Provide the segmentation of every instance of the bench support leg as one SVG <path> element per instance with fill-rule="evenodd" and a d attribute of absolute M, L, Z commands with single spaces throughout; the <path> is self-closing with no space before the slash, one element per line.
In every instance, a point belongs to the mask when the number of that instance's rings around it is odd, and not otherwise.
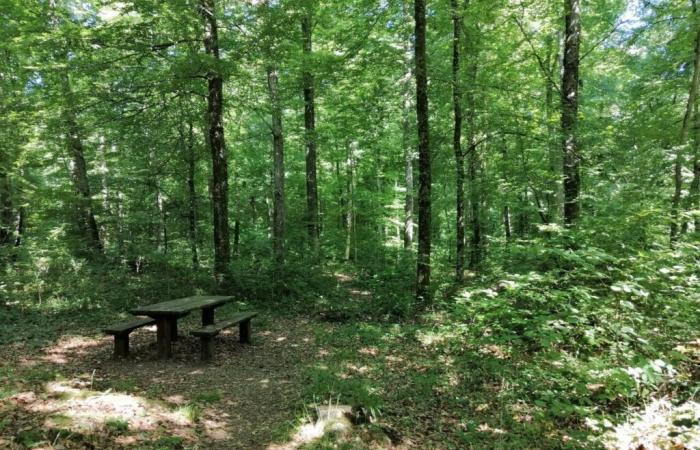
<path fill-rule="evenodd" d="M 245 320 L 240 323 L 239 328 L 239 339 L 241 343 L 247 344 L 251 344 L 251 320 Z"/>
<path fill-rule="evenodd" d="M 172 348 L 171 344 L 173 324 L 176 324 L 177 318 L 173 319 L 168 317 L 159 317 L 157 320 L 157 340 L 158 358 L 165 359 L 171 358 L 172 354 Z"/>
<path fill-rule="evenodd" d="M 129 351 L 129 334 L 118 334 L 114 336 L 114 358 L 116 359 L 127 358 Z"/>
<path fill-rule="evenodd" d="M 201 348 L 201 361 L 207 361 L 211 360 L 214 348 L 214 343 L 213 336 L 200 336 Z"/>
<path fill-rule="evenodd" d="M 214 324 L 214 308 L 203 308 L 202 311 L 202 325 L 205 326 Z"/>

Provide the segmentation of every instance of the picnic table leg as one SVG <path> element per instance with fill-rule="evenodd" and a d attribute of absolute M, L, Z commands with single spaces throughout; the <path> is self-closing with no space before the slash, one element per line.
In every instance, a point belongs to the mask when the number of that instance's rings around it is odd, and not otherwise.
<path fill-rule="evenodd" d="M 171 340 L 172 342 L 177 341 L 178 335 L 177 319 L 174 319 L 171 324 Z"/>
<path fill-rule="evenodd" d="M 205 326 L 214 324 L 214 308 L 203 308 L 202 311 L 202 325 Z"/>
<path fill-rule="evenodd" d="M 119 334 L 115 335 L 115 339 L 114 356 L 115 359 L 125 358 L 128 356 L 129 348 L 129 336 L 128 332 L 123 334 Z"/>
<path fill-rule="evenodd" d="M 251 320 L 245 320 L 239 324 L 239 339 L 240 343 L 250 344 L 251 340 Z"/>
<path fill-rule="evenodd" d="M 157 343 L 158 357 L 162 359 L 169 359 L 172 355 L 172 348 L 171 344 L 172 336 L 172 328 L 173 324 L 176 324 L 176 317 L 175 319 L 168 317 L 159 317 L 157 320 Z"/>

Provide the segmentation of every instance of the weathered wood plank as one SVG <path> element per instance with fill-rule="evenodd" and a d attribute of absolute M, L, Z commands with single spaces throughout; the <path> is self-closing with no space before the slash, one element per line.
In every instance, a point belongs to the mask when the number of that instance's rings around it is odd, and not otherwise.
<path fill-rule="evenodd" d="M 154 324 L 156 321 L 150 318 L 140 318 L 133 320 L 112 325 L 107 327 L 102 330 L 105 334 L 116 335 L 127 334 L 136 329 L 144 326 Z"/>
<path fill-rule="evenodd" d="M 217 334 L 222 331 L 222 330 L 244 322 L 249 322 L 253 318 L 257 316 L 257 312 L 243 312 L 245 313 L 240 313 L 230 318 L 211 325 L 207 325 L 195 330 L 191 331 L 191 334 L 198 336 L 212 336 Z"/>
<path fill-rule="evenodd" d="M 153 316 L 152 317 L 173 315 L 178 316 L 196 309 L 213 308 L 220 306 L 232 300 L 233 296 L 193 296 L 182 298 L 164 302 L 141 306 L 133 309 L 129 312 L 133 314 Z"/>

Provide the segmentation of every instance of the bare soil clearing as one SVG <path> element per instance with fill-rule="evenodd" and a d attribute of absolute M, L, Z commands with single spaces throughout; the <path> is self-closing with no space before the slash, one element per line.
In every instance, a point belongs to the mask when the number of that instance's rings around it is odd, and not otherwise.
<path fill-rule="evenodd" d="M 229 330 L 217 337 L 214 360 L 206 365 L 199 362 L 199 341 L 187 333 L 196 326 L 197 317 L 183 320 L 179 338 L 173 345 L 174 359 L 167 361 L 155 360 L 155 327 L 142 329 L 132 334 L 132 357 L 125 361 L 112 361 L 112 339 L 107 336 L 62 336 L 52 345 L 31 353 L 21 345 L 7 347 L 1 352 L 0 388 L 5 394 L 0 402 L 0 448 L 24 449 L 31 443 L 44 442 L 37 448 L 151 448 L 186 447 L 214 449 L 265 449 L 286 429 L 293 425 L 302 405 L 302 370 L 317 352 L 310 323 L 297 319 L 253 322 L 253 345 L 242 345 L 237 342 L 237 330 Z"/>

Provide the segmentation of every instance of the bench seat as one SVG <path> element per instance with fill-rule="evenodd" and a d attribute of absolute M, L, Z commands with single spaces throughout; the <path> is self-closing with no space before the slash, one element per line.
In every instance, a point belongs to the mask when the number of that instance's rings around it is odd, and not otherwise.
<path fill-rule="evenodd" d="M 154 319 L 148 318 L 138 318 L 133 320 L 122 322 L 105 327 L 102 331 L 106 334 L 114 336 L 114 354 L 115 358 L 124 358 L 128 356 L 129 348 L 129 334 L 136 329 L 157 323 Z"/>
<path fill-rule="evenodd" d="M 212 356 L 214 344 L 213 338 L 223 330 L 239 324 L 239 339 L 241 343 L 250 343 L 251 331 L 251 319 L 257 316 L 257 312 L 252 312 L 239 313 L 229 318 L 213 324 L 204 326 L 198 329 L 191 331 L 191 334 L 200 338 L 201 346 L 201 360 L 209 360 Z"/>

